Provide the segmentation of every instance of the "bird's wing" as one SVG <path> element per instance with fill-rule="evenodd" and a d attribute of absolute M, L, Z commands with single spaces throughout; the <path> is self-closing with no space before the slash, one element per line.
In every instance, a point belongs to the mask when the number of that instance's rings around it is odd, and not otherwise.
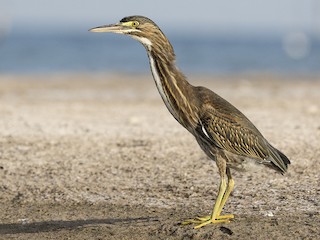
<path fill-rule="evenodd" d="M 246 122 L 250 120 L 241 118 L 242 122 L 238 120 L 237 116 L 231 116 L 217 111 L 213 109 L 211 109 L 201 116 L 198 127 L 196 131 L 203 137 L 208 141 L 212 143 L 216 146 L 220 148 L 228 151 L 235 154 L 247 157 L 256 158 L 263 160 L 265 160 L 268 155 L 267 146 L 267 142 L 264 138 L 251 122 Z M 244 119 L 245 123 L 242 123 Z"/>
<path fill-rule="evenodd" d="M 271 145 L 262 135 L 257 128 L 253 125 L 249 119 L 231 104 L 213 92 L 203 87 L 197 87 L 200 99 L 201 113 L 198 117 L 199 121 L 196 130 L 198 136 L 199 136 L 208 143 L 219 148 L 230 152 L 237 155 L 256 159 L 260 162 L 275 168 L 283 173 L 287 170 L 287 165 L 291 163 L 288 158 L 282 153 Z"/>

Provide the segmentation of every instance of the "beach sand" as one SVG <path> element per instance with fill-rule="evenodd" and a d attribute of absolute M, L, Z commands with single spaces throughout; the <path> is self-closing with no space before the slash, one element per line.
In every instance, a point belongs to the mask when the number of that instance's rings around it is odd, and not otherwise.
<path fill-rule="evenodd" d="M 85 74 L 53 75 L 0 75 L 0 219 L 0 239 L 214 239 L 316 239 L 320 234 L 320 77 L 256 75 L 215 77 L 205 76 L 191 76 L 190 81 L 195 85 L 203 85 L 213 90 L 239 108 L 257 127 L 268 140 L 290 158 L 292 163 L 284 176 L 266 168 L 259 168 L 244 172 L 233 171 L 235 189 L 225 206 L 224 213 L 235 213 L 235 218 L 230 224 L 215 224 L 194 231 L 191 225 L 182 226 L 178 223 L 189 218 L 210 214 L 217 193 L 219 181 L 216 164 L 207 158 L 191 135 L 176 122 L 165 107 L 150 75 Z"/>

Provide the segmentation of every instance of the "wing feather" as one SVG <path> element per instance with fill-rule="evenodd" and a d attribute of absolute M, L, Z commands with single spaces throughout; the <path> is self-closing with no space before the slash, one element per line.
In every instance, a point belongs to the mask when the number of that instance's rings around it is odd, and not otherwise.
<path fill-rule="evenodd" d="M 281 152 L 272 146 L 263 136 L 250 120 L 236 108 L 218 95 L 206 88 L 202 87 L 197 87 L 199 102 L 201 113 L 198 117 L 199 121 L 196 130 L 196 135 L 206 142 L 206 144 L 225 150 L 237 155 L 256 159 L 260 162 L 274 168 L 282 173 L 286 172 L 288 163 L 290 165 L 290 160 Z M 201 146 L 201 141 L 199 141 Z"/>
<path fill-rule="evenodd" d="M 201 128 L 198 128 L 206 138 L 220 148 L 239 155 L 254 158 L 258 158 L 264 160 L 268 154 L 267 150 L 267 142 L 260 133 L 252 130 L 243 126 L 233 118 L 219 114 L 215 113 L 214 110 L 203 115 L 200 121 Z"/>

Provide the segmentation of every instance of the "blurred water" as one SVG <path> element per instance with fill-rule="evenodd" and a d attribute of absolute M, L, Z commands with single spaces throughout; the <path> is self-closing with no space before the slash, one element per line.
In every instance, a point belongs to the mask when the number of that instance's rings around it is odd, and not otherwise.
<path fill-rule="evenodd" d="M 149 72 L 149 67 L 146 52 L 141 44 L 127 37 L 111 34 L 92 33 L 84 31 L 83 33 L 61 33 L 57 32 L 47 33 L 32 33 L 28 32 L 11 34 L 0 40 L 0 73 L 45 73 L 87 71 L 139 73 Z M 271 37 L 267 38 L 255 37 L 206 37 L 181 36 L 170 34 L 168 36 L 175 49 L 178 67 L 185 72 L 190 73 L 221 74 L 254 72 L 275 73 L 320 74 L 320 41 L 310 37 L 307 55 L 298 59 L 292 58 L 288 55 L 280 37 Z"/>

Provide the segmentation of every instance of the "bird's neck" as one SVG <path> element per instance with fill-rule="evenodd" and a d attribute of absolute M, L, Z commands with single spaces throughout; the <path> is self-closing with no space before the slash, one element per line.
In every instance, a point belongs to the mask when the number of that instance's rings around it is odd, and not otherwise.
<path fill-rule="evenodd" d="M 185 77 L 177 68 L 175 64 L 175 56 L 172 48 L 169 42 L 169 48 L 163 50 L 165 51 L 156 51 L 151 48 L 146 48 L 148 53 L 152 74 L 159 92 L 166 106 L 175 119 L 190 131 L 193 129 L 188 129 L 192 126 L 197 122 L 196 118 L 197 118 L 194 114 L 194 107 L 190 101 L 192 99 L 193 91 L 193 86 L 189 84 Z"/>

